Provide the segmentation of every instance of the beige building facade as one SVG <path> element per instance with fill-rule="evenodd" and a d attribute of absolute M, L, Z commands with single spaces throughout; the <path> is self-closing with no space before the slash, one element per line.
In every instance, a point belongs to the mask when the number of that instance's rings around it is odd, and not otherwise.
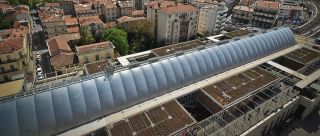
<path fill-rule="evenodd" d="M 108 42 L 103 42 L 87 45 L 76 47 L 76 50 L 79 61 L 79 63 L 81 66 L 85 64 L 108 59 L 113 59 L 114 57 L 114 46 L 111 42 L 107 41 Z"/>
<path fill-rule="evenodd" d="M 190 5 L 186 5 L 180 4 L 179 5 L 165 8 L 163 8 L 158 12 L 157 29 L 157 42 L 160 43 L 164 43 L 165 45 L 174 44 L 176 43 L 194 39 L 196 35 L 197 30 L 198 18 L 198 9 Z"/>

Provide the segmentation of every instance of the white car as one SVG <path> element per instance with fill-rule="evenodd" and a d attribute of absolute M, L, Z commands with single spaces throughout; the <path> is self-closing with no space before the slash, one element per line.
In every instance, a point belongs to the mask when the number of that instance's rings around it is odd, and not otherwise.
<path fill-rule="evenodd" d="M 37 72 L 42 72 L 42 70 L 39 66 L 37 69 Z"/>
<path fill-rule="evenodd" d="M 42 75 L 37 77 L 39 81 L 40 80 L 44 79 L 44 76 Z"/>
<path fill-rule="evenodd" d="M 42 76 L 42 72 L 40 71 L 41 72 L 37 72 L 37 76 Z"/>

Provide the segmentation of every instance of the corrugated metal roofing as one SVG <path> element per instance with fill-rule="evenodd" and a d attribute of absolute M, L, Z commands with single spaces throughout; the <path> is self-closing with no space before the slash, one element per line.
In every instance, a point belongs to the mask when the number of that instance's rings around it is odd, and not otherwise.
<path fill-rule="evenodd" d="M 286 48 L 295 44 L 294 36 L 290 29 L 286 28 L 280 29 L 218 46 L 212 47 L 186 54 L 130 69 L 114 73 L 110 81 L 105 79 L 105 77 L 99 77 L 52 90 L 5 102 L 0 104 L 0 129 L 1 135 L 8 136 L 27 136 L 50 135 L 65 131 L 69 129 L 117 111 L 176 89 L 194 82 L 238 66 L 280 50 Z"/>

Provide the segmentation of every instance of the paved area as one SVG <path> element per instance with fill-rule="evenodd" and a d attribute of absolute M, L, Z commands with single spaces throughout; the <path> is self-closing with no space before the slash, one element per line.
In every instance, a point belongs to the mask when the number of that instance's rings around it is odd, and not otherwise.
<path fill-rule="evenodd" d="M 279 136 L 320 136 L 320 118 L 318 115 L 314 114 L 315 115 L 312 115 L 308 118 L 304 120 L 295 120 L 293 123 L 296 128 L 294 129 L 292 125 L 282 130 L 282 131 Z"/>

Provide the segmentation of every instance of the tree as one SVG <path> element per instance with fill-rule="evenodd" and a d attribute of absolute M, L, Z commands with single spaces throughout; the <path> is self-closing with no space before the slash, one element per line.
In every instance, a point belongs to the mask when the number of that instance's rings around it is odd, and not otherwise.
<path fill-rule="evenodd" d="M 19 5 L 19 1 L 17 0 L 8 0 L 9 4 L 14 6 Z"/>
<path fill-rule="evenodd" d="M 113 28 L 106 30 L 102 32 L 102 40 L 105 41 L 109 40 L 114 45 L 116 49 L 120 54 L 121 55 L 126 55 L 128 53 L 129 49 L 127 38 L 127 33 L 124 31 L 120 29 L 116 28 Z"/>
<path fill-rule="evenodd" d="M 95 39 L 91 33 L 92 32 L 88 31 L 88 30 L 86 27 L 82 29 L 81 30 L 80 34 L 81 32 L 81 37 L 79 41 L 80 46 L 81 45 L 85 45 L 95 43 Z"/>

